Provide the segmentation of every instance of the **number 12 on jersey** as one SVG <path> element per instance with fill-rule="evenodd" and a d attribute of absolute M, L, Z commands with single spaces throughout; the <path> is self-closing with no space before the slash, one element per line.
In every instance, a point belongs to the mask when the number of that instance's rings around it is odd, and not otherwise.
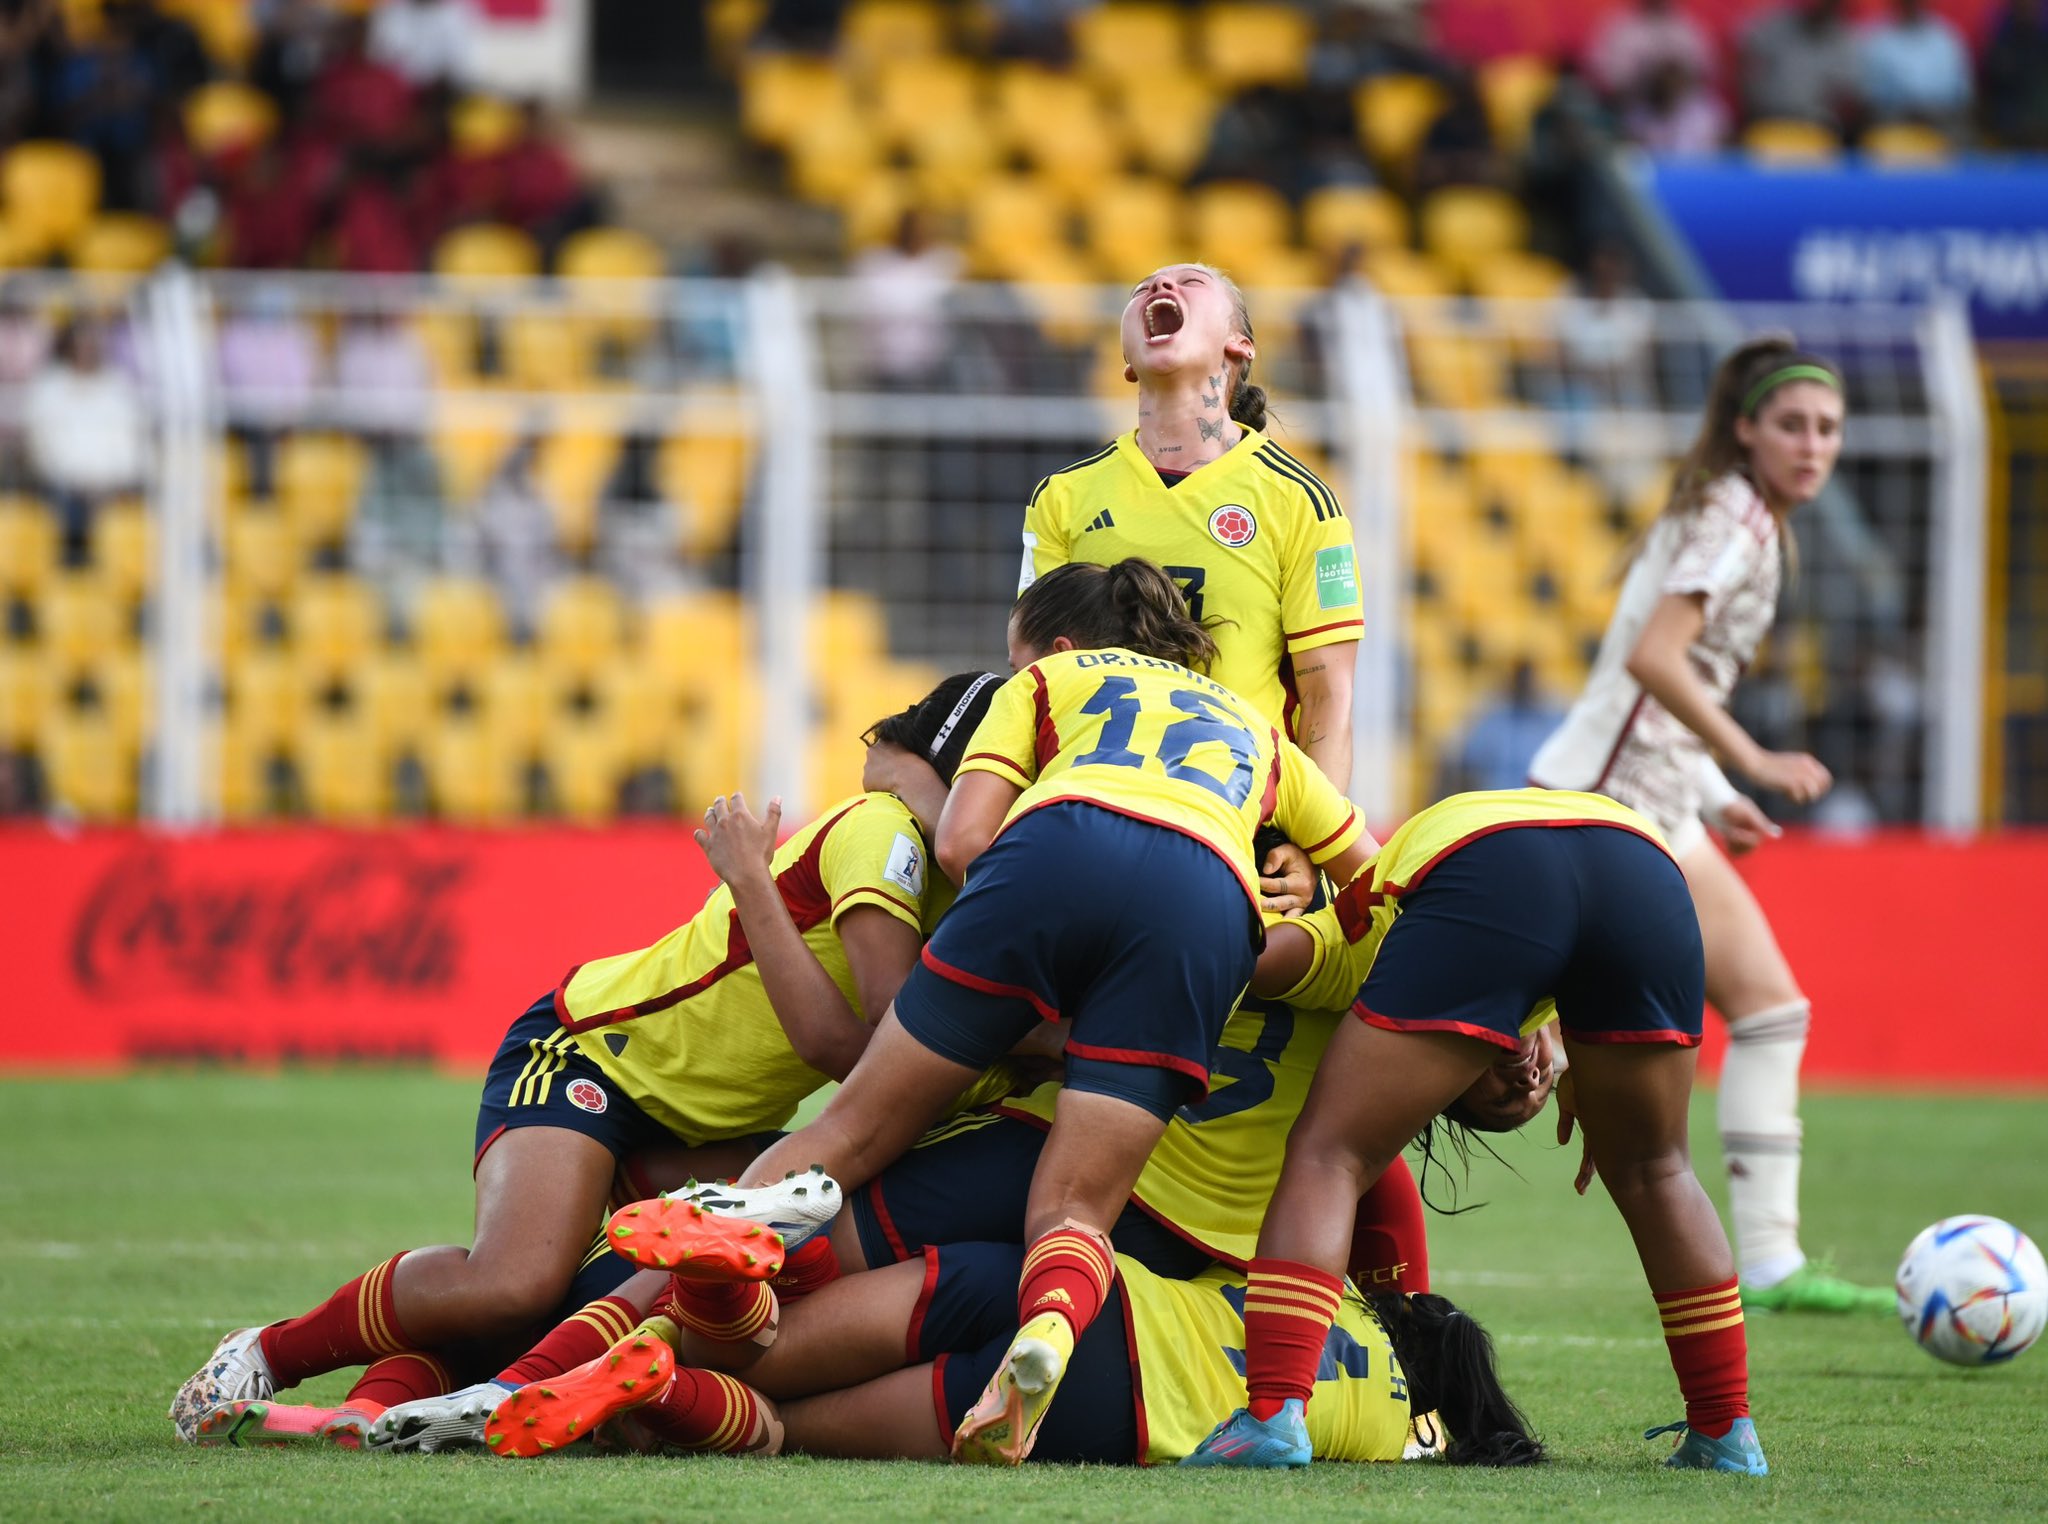
<path fill-rule="evenodd" d="M 1184 688 L 1171 690 L 1168 702 L 1186 717 L 1167 724 L 1159 735 L 1155 755 L 1169 777 L 1198 785 L 1224 798 L 1234 808 L 1243 807 L 1251 791 L 1258 752 L 1255 738 L 1231 710 L 1198 690 Z M 1129 747 L 1143 707 L 1135 695 L 1136 681 L 1124 676 L 1106 676 L 1080 712 L 1106 716 L 1094 749 L 1076 758 L 1074 766 L 1097 765 L 1141 768 L 1147 758 Z M 1221 778 L 1188 761 L 1193 748 L 1209 741 L 1222 745 L 1233 763 L 1228 778 Z"/>

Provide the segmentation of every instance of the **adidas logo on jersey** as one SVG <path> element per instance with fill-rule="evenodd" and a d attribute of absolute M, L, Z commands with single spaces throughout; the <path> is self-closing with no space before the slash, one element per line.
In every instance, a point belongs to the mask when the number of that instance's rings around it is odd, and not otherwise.
<path fill-rule="evenodd" d="M 1099 529 L 1114 528 L 1114 522 L 1110 510 L 1105 509 L 1084 527 L 1082 534 Z"/>

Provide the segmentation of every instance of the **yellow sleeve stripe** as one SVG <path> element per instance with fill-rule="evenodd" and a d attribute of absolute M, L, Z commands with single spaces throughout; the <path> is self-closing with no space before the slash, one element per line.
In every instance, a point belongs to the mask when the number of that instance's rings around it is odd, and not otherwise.
<path fill-rule="evenodd" d="M 1248 1296 L 1244 1308 L 1246 1315 L 1257 1313 L 1272 1316 L 1290 1316 L 1314 1323 L 1327 1324 L 1333 1321 L 1334 1309 L 1314 1309 L 1279 1303 L 1268 1303 Z"/>
<path fill-rule="evenodd" d="M 1671 1314 L 1718 1305 L 1739 1305 L 1739 1291 L 1723 1287 L 1668 1300 L 1660 1300 L 1657 1305 L 1661 1314 L 1668 1318 Z"/>
<path fill-rule="evenodd" d="M 1688 1323 L 1665 1323 L 1664 1332 L 1667 1339 L 1709 1333 L 1739 1325 L 1745 1320 L 1739 1308 L 1731 1314 L 1703 1321 Z"/>
<path fill-rule="evenodd" d="M 1333 1316 L 1341 1301 L 1338 1297 L 1312 1296 L 1297 1292 L 1258 1287 L 1247 1289 L 1248 1301 L 1255 1300 L 1275 1306 L 1284 1306 L 1294 1309 L 1306 1308 L 1319 1314 Z"/>

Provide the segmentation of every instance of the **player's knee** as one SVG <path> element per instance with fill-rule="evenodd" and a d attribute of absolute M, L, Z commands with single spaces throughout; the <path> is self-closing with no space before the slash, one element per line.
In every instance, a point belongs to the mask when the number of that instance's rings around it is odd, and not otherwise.
<path fill-rule="evenodd" d="M 1646 1200 L 1690 1185 L 1693 1174 L 1688 1154 L 1682 1149 L 1669 1149 L 1638 1156 L 1599 1160 L 1599 1175 L 1611 1195 L 1621 1207 L 1633 1200 Z"/>
<path fill-rule="evenodd" d="M 573 1278 L 574 1267 L 558 1267 L 515 1256 L 471 1254 L 465 1288 L 472 1323 L 481 1331 L 508 1331 L 526 1327 L 551 1313 L 559 1304 Z"/>

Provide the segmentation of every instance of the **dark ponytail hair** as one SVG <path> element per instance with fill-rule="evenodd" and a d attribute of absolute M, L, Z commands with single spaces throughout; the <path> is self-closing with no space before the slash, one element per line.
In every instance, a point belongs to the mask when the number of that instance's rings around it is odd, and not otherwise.
<path fill-rule="evenodd" d="M 1506 1467 L 1534 1465 L 1547 1458 L 1541 1441 L 1529 1432 L 1525 1417 L 1500 1385 L 1492 1341 L 1482 1326 L 1443 1296 L 1380 1291 L 1365 1299 L 1389 1337 L 1406 1377 L 1411 1413 L 1437 1412 L 1450 1436 L 1442 1458 L 1450 1465 Z"/>
<path fill-rule="evenodd" d="M 1228 380 L 1227 412 L 1231 420 L 1248 429 L 1263 431 L 1268 423 L 1267 394 L 1263 388 L 1250 382 L 1253 360 L 1248 358 Z M 1212 265 L 1196 263 L 1192 267 L 1208 274 L 1220 284 L 1233 303 L 1233 319 L 1238 331 L 1255 345 L 1255 339 L 1247 301 L 1238 285 L 1227 273 Z"/>
<path fill-rule="evenodd" d="M 1205 672 L 1219 651 L 1207 627 L 1193 618 L 1177 584 L 1155 563 L 1135 556 L 1109 566 L 1074 561 L 1060 566 L 1035 581 L 1019 598 L 1013 614 L 1017 636 L 1027 647 L 1045 651 L 1062 635 L 1080 649 L 1120 647 Z"/>

